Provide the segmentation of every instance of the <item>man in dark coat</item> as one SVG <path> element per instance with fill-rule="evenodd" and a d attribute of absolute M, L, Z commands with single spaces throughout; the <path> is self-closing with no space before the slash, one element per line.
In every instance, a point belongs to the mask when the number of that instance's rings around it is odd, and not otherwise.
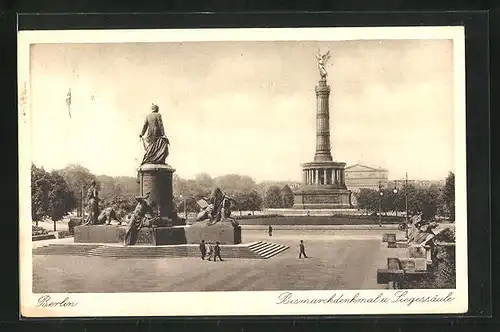
<path fill-rule="evenodd" d="M 146 151 L 141 165 L 146 163 L 159 164 L 164 164 L 169 153 L 168 148 L 169 141 L 165 134 L 162 118 L 157 105 L 153 104 L 151 107 L 152 113 L 148 114 L 143 125 L 142 131 L 139 136 L 142 139 L 145 134 L 147 133 L 145 140 L 147 143 Z"/>
<path fill-rule="evenodd" d="M 202 240 L 199 246 L 201 254 L 202 261 L 203 259 L 204 261 L 206 254 L 206 247 L 205 242 L 206 241 Z"/>
<path fill-rule="evenodd" d="M 307 257 L 305 251 L 305 246 L 302 239 L 301 241 L 300 239 L 299 251 L 300 251 L 299 255 L 299 259 L 303 258 L 302 257 L 302 254 L 306 259 Z"/>
<path fill-rule="evenodd" d="M 217 241 L 215 246 L 214 249 L 214 263 L 217 260 L 217 256 L 221 262 L 222 261 L 223 261 L 221 257 L 221 249 L 219 245 L 219 242 Z"/>

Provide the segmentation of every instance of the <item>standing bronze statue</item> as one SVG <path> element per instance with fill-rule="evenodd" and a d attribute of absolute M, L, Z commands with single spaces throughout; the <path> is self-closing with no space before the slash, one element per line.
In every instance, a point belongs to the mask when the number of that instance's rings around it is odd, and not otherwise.
<path fill-rule="evenodd" d="M 89 214 L 85 223 L 85 225 L 93 225 L 97 224 L 97 222 L 99 214 L 99 200 L 97 186 L 95 181 L 93 180 L 91 183 L 91 187 L 89 188 L 87 193 L 88 205 L 88 214 Z"/>
<path fill-rule="evenodd" d="M 144 146 L 146 151 L 143 159 L 140 165 L 147 164 L 164 164 L 169 153 L 168 149 L 169 141 L 165 134 L 162 118 L 157 105 L 153 104 L 151 107 L 152 113 L 148 114 L 146 118 L 140 135 L 139 136 L 142 141 L 143 139 Z M 147 134 L 144 141 L 143 137 L 146 133 L 147 130 Z"/>

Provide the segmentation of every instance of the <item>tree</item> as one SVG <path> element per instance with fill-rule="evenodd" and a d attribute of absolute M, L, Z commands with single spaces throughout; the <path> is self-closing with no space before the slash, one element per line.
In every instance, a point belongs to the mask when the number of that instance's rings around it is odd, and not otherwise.
<path fill-rule="evenodd" d="M 119 195 L 117 195 L 112 198 L 110 202 L 110 205 L 112 205 L 118 219 L 121 220 L 129 213 L 133 211 L 137 203 L 136 204 L 135 198 L 127 197 Z"/>
<path fill-rule="evenodd" d="M 93 174 L 86 168 L 76 164 L 72 164 L 59 171 L 67 183 L 70 190 L 73 194 L 76 199 L 75 204 L 72 208 L 77 207 L 79 213 L 81 214 L 80 204 L 85 194 L 86 191 L 89 187 L 92 180 L 97 181 L 97 177 Z"/>
<path fill-rule="evenodd" d="M 36 225 L 38 226 L 38 221 L 42 220 L 46 216 L 48 212 L 49 204 L 49 175 L 43 168 L 39 168 L 32 163 L 31 170 L 31 208 L 32 220 L 36 221 Z"/>
<path fill-rule="evenodd" d="M 288 208 L 289 208 L 293 207 L 294 201 L 294 195 L 291 189 L 288 185 L 285 185 L 281 190 L 281 197 L 283 205 L 283 207 Z"/>
<path fill-rule="evenodd" d="M 240 192 L 236 192 L 232 195 L 235 201 L 235 209 L 242 211 L 252 211 L 252 212 L 261 210 L 263 202 L 262 197 L 256 190 L 249 190 L 251 191 Z"/>
<path fill-rule="evenodd" d="M 100 175 L 96 177 L 99 184 L 100 189 L 99 193 L 100 203 L 104 206 L 110 205 L 114 197 L 121 195 L 120 189 L 115 183 L 115 179 L 112 177 L 104 175 Z"/>
<path fill-rule="evenodd" d="M 49 175 L 49 187 L 48 198 L 49 202 L 48 209 L 48 216 L 54 221 L 59 220 L 69 212 L 75 203 L 74 197 L 67 184 L 63 177 L 56 171 L 52 171 Z"/>
<path fill-rule="evenodd" d="M 404 193 L 401 189 L 394 193 L 394 188 L 386 188 L 382 189 L 381 204 L 381 208 L 382 212 L 386 213 L 390 211 L 395 212 L 402 211 L 404 208 Z"/>
<path fill-rule="evenodd" d="M 417 187 L 413 185 L 409 185 L 404 189 L 407 190 L 408 200 L 408 213 L 411 215 L 422 214 L 422 220 L 429 220 L 435 217 L 438 208 L 440 192 L 440 188 L 434 185 L 427 188 Z"/>
<path fill-rule="evenodd" d="M 256 189 L 256 184 L 254 180 L 250 177 L 245 175 L 232 174 L 228 174 L 223 176 L 217 177 L 213 179 L 214 185 L 219 187 L 226 192 L 236 191 L 243 192 L 241 191 Z"/>
<path fill-rule="evenodd" d="M 114 177 L 115 188 L 116 187 L 118 187 L 119 192 L 123 195 L 127 197 L 131 197 L 133 198 L 138 194 L 139 190 L 139 181 L 137 177 L 123 176 L 116 176 L 118 177 Z"/>
<path fill-rule="evenodd" d="M 453 221 L 455 220 L 455 176 L 453 172 L 449 172 L 449 173 L 445 181 L 445 184 L 443 190 L 442 196 L 445 208 L 445 210 L 447 213 L 448 218 Z"/>
<path fill-rule="evenodd" d="M 206 173 L 200 173 L 195 176 L 195 180 L 198 186 L 203 189 L 208 190 L 212 189 L 214 185 L 214 182 L 210 175 Z"/>
<path fill-rule="evenodd" d="M 279 187 L 277 186 L 272 186 L 267 189 L 265 196 L 264 202 L 266 207 L 269 208 L 280 208 L 284 205 L 283 204 L 281 196 L 281 191 Z"/>
<path fill-rule="evenodd" d="M 356 197 L 357 204 L 359 208 L 370 212 L 374 212 L 378 211 L 378 199 L 379 199 L 378 195 L 379 195 L 377 190 L 363 188 L 357 193 L 355 193 Z"/>
<path fill-rule="evenodd" d="M 101 208 L 112 206 L 116 209 L 121 209 L 125 206 L 128 206 L 129 202 L 135 202 L 135 196 L 137 196 L 139 191 L 137 180 L 136 178 L 126 176 L 112 177 L 104 175 L 100 175 L 96 177 L 100 188 L 99 194 L 100 198 Z M 128 209 L 125 207 L 124 211 Z"/>
<path fill-rule="evenodd" d="M 435 185 L 431 185 L 430 187 L 426 188 L 422 188 L 422 203 L 421 201 L 422 206 L 421 211 L 422 209 L 422 219 L 429 220 L 435 218 L 438 208 L 441 191 L 439 187 Z"/>
<path fill-rule="evenodd" d="M 255 211 L 259 211 L 262 209 L 263 201 L 262 197 L 259 193 L 259 192 L 255 190 L 252 190 L 247 193 L 247 209 L 253 212 Z"/>

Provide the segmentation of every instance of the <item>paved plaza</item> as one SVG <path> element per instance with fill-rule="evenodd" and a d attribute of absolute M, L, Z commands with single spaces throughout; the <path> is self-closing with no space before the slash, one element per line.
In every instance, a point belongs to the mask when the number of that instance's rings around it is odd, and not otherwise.
<path fill-rule="evenodd" d="M 287 245 L 290 249 L 269 259 L 227 259 L 221 262 L 204 261 L 198 258 L 126 259 L 119 259 L 99 257 L 53 256 L 33 256 L 33 289 L 34 293 L 83 292 L 87 293 L 110 292 L 157 292 L 180 291 L 254 291 L 277 290 L 316 290 L 379 289 L 387 287 L 376 283 L 376 270 L 385 266 L 387 257 L 390 253 L 386 243 L 381 242 L 383 230 L 302 230 L 287 229 L 275 231 L 271 238 L 265 230 L 244 230 L 243 235 L 243 242 L 264 241 Z M 298 244 L 301 239 L 305 242 L 308 259 L 298 259 Z M 224 259 L 224 247 L 221 255 Z M 69 241 L 73 239 L 58 240 Z"/>

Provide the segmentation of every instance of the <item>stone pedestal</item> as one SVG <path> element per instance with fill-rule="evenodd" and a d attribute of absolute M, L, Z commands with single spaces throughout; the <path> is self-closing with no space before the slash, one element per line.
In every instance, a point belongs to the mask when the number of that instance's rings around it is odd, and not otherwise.
<path fill-rule="evenodd" d="M 209 225 L 205 222 L 200 222 L 195 224 L 186 226 L 160 227 L 143 228 L 138 232 L 136 245 L 167 245 L 190 244 L 199 244 L 202 240 L 216 242 L 223 244 L 240 244 L 242 241 L 241 230 L 241 226 L 234 227 L 230 222 L 220 222 L 213 225 Z M 99 225 L 85 226 L 75 226 L 74 235 L 74 243 L 111 243 L 120 244 L 124 242 L 124 238 L 127 230 L 127 226 Z"/>
<path fill-rule="evenodd" d="M 127 227 L 121 226 L 95 225 L 97 226 L 75 226 L 74 243 L 114 243 L 119 244 L 124 242 L 124 238 L 126 233 Z M 187 244 L 185 229 L 186 226 L 176 226 L 174 227 L 161 227 L 143 228 L 138 232 L 136 245 L 172 245 Z"/>
<path fill-rule="evenodd" d="M 186 226 L 186 235 L 187 243 L 200 243 L 201 240 L 210 241 L 214 243 L 218 241 L 221 244 L 240 244 L 242 241 L 241 230 L 241 226 L 234 227 L 231 223 L 227 222 L 220 222 L 213 225 L 209 225 L 205 222 L 199 222 L 192 225 Z"/>
<path fill-rule="evenodd" d="M 349 190 L 336 188 L 333 186 L 323 186 L 319 187 L 313 186 L 302 186 L 294 191 L 294 202 L 293 209 L 343 209 L 352 207 L 350 201 L 351 193 Z"/>
<path fill-rule="evenodd" d="M 160 217 L 160 224 L 155 226 L 172 226 L 185 225 L 185 221 L 178 217 L 177 211 L 173 202 L 173 188 L 172 177 L 175 170 L 170 166 L 166 164 L 144 164 L 139 167 L 138 171 L 139 177 L 140 195 L 144 196 L 149 193 L 148 202 L 150 205 L 157 209 L 157 212 Z"/>

